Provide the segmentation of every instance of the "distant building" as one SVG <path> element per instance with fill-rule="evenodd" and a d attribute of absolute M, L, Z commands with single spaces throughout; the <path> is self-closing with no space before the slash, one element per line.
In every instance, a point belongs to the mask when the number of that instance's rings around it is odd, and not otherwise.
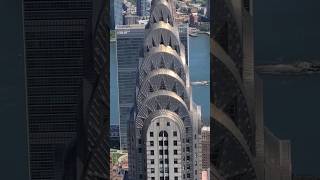
<path fill-rule="evenodd" d="M 151 0 L 136 0 L 137 10 L 137 15 L 140 16 L 149 16 L 150 12 L 151 2 Z"/>
<path fill-rule="evenodd" d="M 208 170 L 206 169 L 210 168 L 210 127 L 202 127 L 201 132 L 201 144 L 202 166 L 202 170 Z"/>
<path fill-rule="evenodd" d="M 124 25 L 116 27 L 116 53 L 118 65 L 118 78 L 119 92 L 119 96 L 120 128 L 120 149 L 127 149 L 127 128 L 131 110 L 134 104 L 135 92 L 135 87 L 137 67 L 138 62 L 140 54 L 141 46 L 144 40 L 144 25 Z"/>
<path fill-rule="evenodd" d="M 123 10 L 122 6 L 123 4 L 123 0 L 110 0 L 110 15 L 111 13 L 110 17 L 111 27 L 113 29 L 115 29 L 116 24 L 117 25 L 122 25 L 123 23 Z"/>
<path fill-rule="evenodd" d="M 192 27 L 196 27 L 198 22 L 198 18 L 199 18 L 197 13 L 191 13 L 189 17 L 191 18 L 189 18 L 190 20 L 190 26 Z"/>
<path fill-rule="evenodd" d="M 208 170 L 202 171 L 201 180 L 210 180 L 210 169 L 206 169 Z M 212 179 L 215 180 L 217 179 Z"/>
<path fill-rule="evenodd" d="M 207 0 L 206 11 L 206 15 L 210 20 L 210 12 L 211 14 L 210 10 L 211 6 L 210 8 L 210 1 L 212 0 Z"/>
<path fill-rule="evenodd" d="M 138 62 L 140 56 L 141 50 L 144 41 L 145 33 L 145 24 L 139 24 L 135 25 L 124 25 L 116 27 L 116 50 L 118 66 L 118 74 L 119 96 L 120 128 L 120 149 L 127 149 L 127 127 L 131 110 L 134 104 L 135 91 L 136 85 L 136 77 Z M 186 63 L 189 64 L 188 58 L 189 56 L 189 52 L 188 48 L 189 44 L 188 28 L 188 24 L 179 24 L 179 30 L 180 40 L 185 47 Z"/>
<path fill-rule="evenodd" d="M 140 19 L 140 17 L 135 15 L 127 15 L 125 16 L 124 17 L 124 25 L 127 25 L 138 24 L 138 22 Z"/>
<path fill-rule="evenodd" d="M 109 135 L 110 148 L 115 149 L 119 149 L 120 147 L 120 140 L 119 125 L 110 125 L 110 137 Z"/>

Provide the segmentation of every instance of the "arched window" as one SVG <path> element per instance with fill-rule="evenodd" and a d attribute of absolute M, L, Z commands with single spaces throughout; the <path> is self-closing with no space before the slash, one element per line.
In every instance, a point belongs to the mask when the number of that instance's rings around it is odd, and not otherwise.
<path fill-rule="evenodd" d="M 168 133 L 165 131 L 160 131 L 159 133 L 159 137 L 168 137 Z"/>

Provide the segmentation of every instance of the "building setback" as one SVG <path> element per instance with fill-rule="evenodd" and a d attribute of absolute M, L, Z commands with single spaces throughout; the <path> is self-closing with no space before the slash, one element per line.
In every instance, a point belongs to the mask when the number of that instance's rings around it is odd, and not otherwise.
<path fill-rule="evenodd" d="M 127 149 L 127 134 L 128 130 L 127 128 L 130 117 L 130 112 L 134 104 L 136 84 L 137 68 L 141 50 L 144 41 L 145 25 L 139 24 L 132 25 L 124 25 L 116 27 L 116 55 L 118 66 L 117 65 L 118 71 L 119 98 L 120 126 L 120 144 L 121 149 Z M 179 24 L 179 34 L 181 42 L 184 44 L 185 48 L 187 62 L 189 65 L 188 60 L 189 52 L 188 47 L 189 43 L 188 28 L 188 24 Z"/>
<path fill-rule="evenodd" d="M 24 20 L 25 54 L 28 136 L 30 179 L 50 179 L 54 180 L 65 179 L 92 179 L 97 178 L 106 179 L 108 175 L 105 169 L 109 169 L 107 138 L 106 132 L 109 124 L 109 111 L 107 94 L 109 90 L 109 81 L 108 77 L 109 65 L 107 60 L 109 40 L 106 34 L 108 30 L 106 24 L 108 11 L 106 1 L 79 0 L 71 1 L 40 1 L 24 1 Z"/>
<path fill-rule="evenodd" d="M 185 54 L 185 49 L 180 40 L 178 26 L 174 19 L 175 5 L 173 0 L 153 0 L 151 9 L 149 22 L 146 26 L 144 42 L 139 61 L 136 85 L 135 104 L 131 116 L 128 133 L 129 133 L 129 178 L 133 180 L 140 179 L 187 180 L 199 180 L 201 176 L 201 158 L 199 158 L 201 137 L 201 111 L 200 107 L 193 103 L 189 76 L 189 70 Z"/>

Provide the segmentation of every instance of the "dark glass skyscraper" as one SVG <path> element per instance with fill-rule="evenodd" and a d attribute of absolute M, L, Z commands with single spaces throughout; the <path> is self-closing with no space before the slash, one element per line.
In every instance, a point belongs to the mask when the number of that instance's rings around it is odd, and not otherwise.
<path fill-rule="evenodd" d="M 115 29 L 116 24 L 117 25 L 122 25 L 123 23 L 123 16 L 122 11 L 123 11 L 122 7 L 123 3 L 123 0 L 111 0 L 109 1 L 110 5 L 110 20 L 111 28 L 114 29 Z"/>
<path fill-rule="evenodd" d="M 107 59 L 109 42 L 107 21 L 108 7 L 105 1 L 79 0 L 72 1 L 68 0 L 36 1 L 24 0 L 25 65 L 26 65 L 27 106 L 29 157 L 30 179 L 99 179 L 106 179 L 108 171 L 108 151 L 106 132 L 109 122 L 109 111 L 108 107 L 109 101 L 107 97 L 109 84 L 108 74 L 109 66 Z"/>
<path fill-rule="evenodd" d="M 140 16 L 149 16 L 150 12 L 149 13 L 151 5 L 151 0 L 136 0 L 137 8 L 137 15 Z"/>
<path fill-rule="evenodd" d="M 244 179 L 249 180 L 258 179 L 258 173 L 255 159 L 256 155 L 256 126 L 254 94 L 254 75 L 253 52 L 253 36 L 252 23 L 251 2 L 246 0 L 228 1 L 230 0 L 214 0 L 211 18 L 213 22 L 212 32 L 213 38 L 211 45 L 213 49 L 212 53 L 211 74 L 212 81 L 211 85 L 212 93 L 211 121 L 213 124 L 213 132 L 210 139 L 212 147 L 211 162 L 211 169 L 217 179 Z"/>

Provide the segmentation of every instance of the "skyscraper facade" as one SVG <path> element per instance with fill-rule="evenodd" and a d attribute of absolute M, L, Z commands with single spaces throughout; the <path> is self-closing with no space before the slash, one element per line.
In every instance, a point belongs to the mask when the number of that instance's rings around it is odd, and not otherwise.
<path fill-rule="evenodd" d="M 202 171 L 205 171 L 210 168 L 210 127 L 207 127 L 205 126 L 201 128 L 201 149 L 202 167 Z"/>
<path fill-rule="evenodd" d="M 180 40 L 178 26 L 174 19 L 175 5 L 173 0 L 153 0 L 150 14 L 150 18 L 145 30 L 145 37 L 138 66 L 138 71 L 136 84 L 135 105 L 131 115 L 131 120 L 129 124 L 129 177 L 132 179 L 152 179 L 177 180 L 188 179 L 196 180 L 200 179 L 201 160 L 198 155 L 199 154 L 201 137 L 200 133 L 201 111 L 200 107 L 193 103 L 189 75 L 189 70 L 186 59 L 184 46 Z"/>
<path fill-rule="evenodd" d="M 212 40 L 211 44 L 213 49 L 211 56 L 212 60 L 211 67 L 211 76 L 212 80 L 211 87 L 213 94 L 211 94 L 211 121 L 215 130 L 211 134 L 211 143 L 213 155 L 211 153 L 211 170 L 216 178 L 233 179 L 258 179 L 258 173 L 256 163 L 256 122 L 254 104 L 255 106 L 254 95 L 254 74 L 253 53 L 252 4 L 251 0 L 241 0 L 237 1 L 221 0 L 214 0 L 211 18 L 213 22 L 212 33 Z"/>
<path fill-rule="evenodd" d="M 115 29 L 116 25 L 122 25 L 124 21 L 123 20 L 123 13 L 122 15 L 123 11 L 123 0 L 110 0 L 110 24 L 112 29 Z"/>
<path fill-rule="evenodd" d="M 127 144 L 128 122 L 130 118 L 130 112 L 134 105 L 136 83 L 137 69 L 138 64 L 140 56 L 141 48 L 144 41 L 145 35 L 145 25 L 139 24 L 133 25 L 124 25 L 116 27 L 116 50 L 118 66 L 117 65 L 118 75 L 119 95 L 120 131 L 120 139 L 121 149 L 127 149 Z M 187 64 L 189 64 L 188 61 L 189 52 L 188 48 L 189 44 L 188 24 L 179 24 L 179 34 L 182 44 L 184 44 Z"/>
<path fill-rule="evenodd" d="M 137 6 L 137 15 L 140 16 L 144 16 L 148 17 L 150 15 L 151 1 L 152 0 L 136 0 Z"/>
<path fill-rule="evenodd" d="M 135 80 L 136 82 L 137 67 L 139 59 L 141 49 L 144 39 L 144 25 L 125 25 L 121 26 L 116 26 L 116 50 L 118 66 L 117 65 L 118 75 L 119 97 L 120 131 L 120 149 L 127 149 L 128 122 L 130 118 L 130 112 L 134 104 L 135 92 L 136 85 Z"/>
<path fill-rule="evenodd" d="M 108 172 L 104 169 L 109 169 L 107 160 L 108 154 L 107 138 L 104 133 L 108 128 L 109 123 L 108 100 L 109 83 L 108 76 L 109 65 L 107 60 L 109 40 L 106 35 L 109 29 L 106 24 L 109 9 L 105 1 L 41 1 L 24 1 L 24 23 L 27 106 L 29 157 L 30 179 L 50 179 L 54 180 L 65 179 L 90 179 L 98 177 L 105 180 Z"/>

